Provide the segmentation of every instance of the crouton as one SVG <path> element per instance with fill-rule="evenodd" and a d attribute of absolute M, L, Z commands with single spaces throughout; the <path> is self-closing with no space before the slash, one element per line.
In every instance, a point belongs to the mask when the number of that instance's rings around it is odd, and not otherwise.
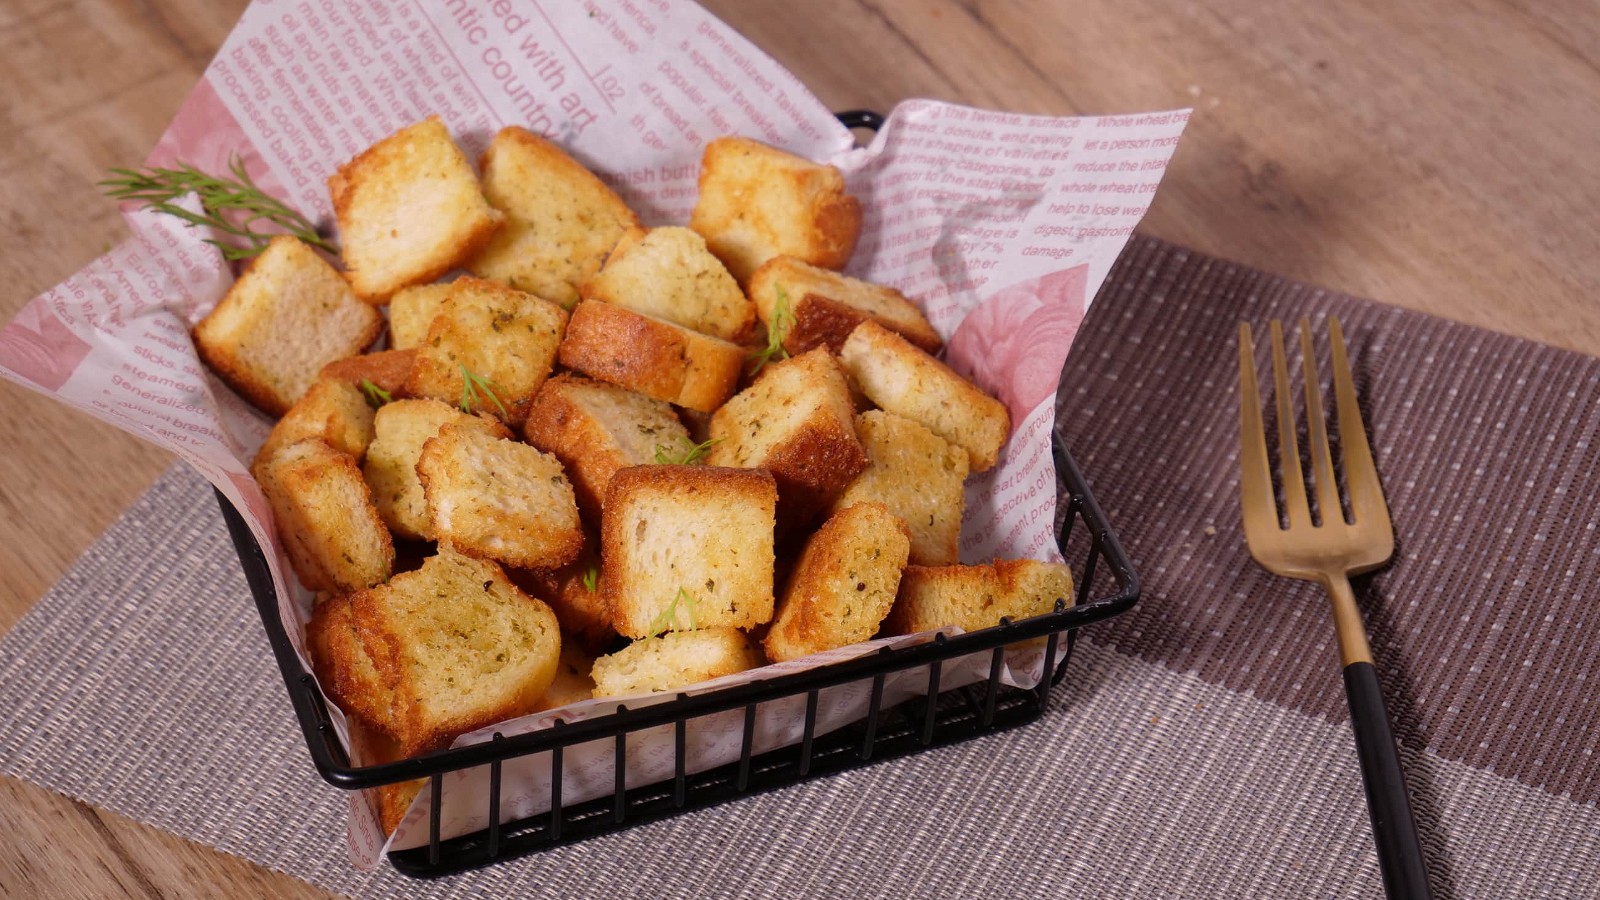
<path fill-rule="evenodd" d="M 415 467 L 423 488 L 434 537 L 465 553 L 525 568 L 557 568 L 575 559 L 584 539 L 572 488 L 557 458 L 537 449 L 460 421 L 447 423 L 424 444 Z"/>
<path fill-rule="evenodd" d="M 756 309 L 721 262 L 707 250 L 704 238 L 684 227 L 663 227 L 630 233 L 609 256 L 599 273 L 579 287 L 583 299 L 602 300 L 735 343 L 747 342 L 752 335 Z"/>
<path fill-rule="evenodd" d="M 883 409 L 917 422 L 941 437 L 967 451 L 972 472 L 985 472 L 996 464 L 1000 450 L 1009 435 L 1010 421 L 1006 405 L 977 388 L 938 360 L 871 320 L 856 327 L 840 352 L 840 361 L 855 383 L 872 402 Z"/>
<path fill-rule="evenodd" d="M 969 471 L 968 453 L 915 422 L 882 410 L 870 410 L 855 417 L 855 428 L 867 455 L 868 466 L 834 503 L 835 510 L 861 502 L 880 502 L 910 527 L 910 563 L 925 566 L 953 565 L 959 561 L 959 538 L 965 498 L 964 483 Z"/>
<path fill-rule="evenodd" d="M 407 350 L 420 346 L 426 338 L 429 329 L 446 298 L 451 294 L 453 286 L 450 282 L 415 285 L 400 289 L 389 300 L 389 346 L 397 350 Z"/>
<path fill-rule="evenodd" d="M 860 503 L 840 509 L 808 540 L 778 602 L 776 616 L 763 644 L 768 658 L 776 663 L 871 639 L 892 607 L 910 548 L 910 533 L 905 523 L 879 503 Z"/>
<path fill-rule="evenodd" d="M 689 226 L 706 238 L 708 247 L 743 286 L 754 271 L 768 260 L 782 253 L 823 268 L 840 269 L 849 261 L 861 229 L 861 207 L 856 198 L 846 193 L 843 175 L 833 166 L 820 165 L 746 138 L 724 137 L 711 141 L 705 148 L 699 180 L 699 194 Z"/>
<path fill-rule="evenodd" d="M 377 391 L 374 396 L 383 401 L 403 397 L 405 384 L 409 378 L 415 357 L 415 350 L 388 350 L 349 357 L 327 364 L 319 374 L 319 378 L 343 381 L 362 389 L 364 394 L 373 389 Z"/>
<path fill-rule="evenodd" d="M 609 600 L 599 586 L 600 556 L 598 540 L 586 532 L 584 544 L 577 557 L 567 565 L 554 569 L 510 569 L 508 574 L 518 586 L 526 592 L 547 602 L 555 612 L 564 635 L 574 644 L 598 652 L 613 643 L 617 636 L 612 624 L 612 610 Z"/>
<path fill-rule="evenodd" d="M 381 827 L 386 835 L 392 834 L 401 822 L 416 796 L 428 786 L 429 778 L 420 778 L 383 785 L 369 790 L 378 814 Z M 392 736 L 369 728 L 351 731 L 352 742 L 360 744 L 366 753 L 362 764 L 380 765 L 405 759 L 405 755 L 400 745 Z"/>
<path fill-rule="evenodd" d="M 872 319 L 927 352 L 937 354 L 944 343 L 920 310 L 897 290 L 816 267 L 788 256 L 778 256 L 764 263 L 751 277 L 748 288 L 762 321 L 770 331 L 783 310 L 788 312 L 780 342 L 790 354 L 797 355 L 821 345 L 838 354 L 850 332 L 863 321 Z"/>
<path fill-rule="evenodd" d="M 379 408 L 374 417 L 374 438 L 368 449 L 362 472 L 383 521 L 397 536 L 414 539 L 433 539 L 433 532 L 422 485 L 415 469 L 424 445 L 447 422 L 467 422 L 488 434 L 509 438 L 512 433 L 492 417 L 468 415 L 440 401 L 428 399 L 407 399 L 388 403 Z"/>
<path fill-rule="evenodd" d="M 285 446 L 256 466 L 257 477 L 273 511 L 275 526 L 301 584 L 311 591 L 354 591 L 386 580 L 391 572 L 395 556 L 392 542 L 354 459 L 314 437 Z"/>
<path fill-rule="evenodd" d="M 551 372 L 566 325 L 567 312 L 552 302 L 483 279 L 464 277 L 452 283 L 420 346 L 406 389 L 410 395 L 456 402 L 497 416 L 511 424 L 522 423 L 533 395 Z"/>
<path fill-rule="evenodd" d="M 726 626 L 750 628 L 769 621 L 773 611 L 773 532 L 777 491 L 772 476 L 763 470 L 684 466 L 640 466 L 617 471 L 608 487 L 602 531 L 601 586 L 613 608 L 613 625 L 619 634 L 636 639 L 665 631 Z"/>
<path fill-rule="evenodd" d="M 351 595 L 352 616 L 358 636 L 394 697 L 395 736 L 406 756 L 442 749 L 463 733 L 532 711 L 554 680 L 561 646 L 557 621 L 547 605 L 517 589 L 498 565 L 443 547 L 418 570 L 394 576 L 388 583 Z"/>
<path fill-rule="evenodd" d="M 557 457 L 571 476 L 579 507 L 592 522 L 599 522 L 606 487 L 612 475 L 623 467 L 655 463 L 658 446 L 674 451 L 690 443 L 687 430 L 667 403 L 613 385 L 563 373 L 546 382 L 535 397 L 524 428 L 526 442 Z"/>
<path fill-rule="evenodd" d="M 735 390 L 746 356 L 740 346 L 611 304 L 598 301 L 581 301 L 573 313 L 558 355 L 561 364 L 590 376 L 662 400 L 702 412 L 714 412 Z"/>
<path fill-rule="evenodd" d="M 905 568 L 893 609 L 883 623 L 884 634 L 913 634 L 953 625 L 969 632 L 997 625 L 1003 616 L 1018 620 L 1053 611 L 1058 599 L 1073 604 L 1073 582 L 1070 568 L 1063 564 L 1026 560 L 1005 560 L 983 565 L 927 567 L 912 565 Z"/>
<path fill-rule="evenodd" d="M 867 465 L 867 459 L 855 431 L 848 383 L 838 363 L 823 347 L 765 368 L 752 385 L 729 400 L 711 418 L 711 446 L 706 458 L 708 465 L 768 469 L 773 475 L 779 490 L 779 530 L 783 533 L 805 526 L 838 497 Z"/>
<path fill-rule="evenodd" d="M 357 296 L 371 304 L 381 304 L 402 287 L 432 281 L 470 259 L 494 234 L 504 215 L 487 203 L 470 163 L 437 115 L 391 134 L 339 168 L 327 181 L 339 230 L 347 276 Z"/>
<path fill-rule="evenodd" d="M 344 381 L 323 379 L 315 383 L 285 414 L 275 425 L 257 454 L 252 468 L 257 467 L 283 447 L 308 438 L 318 438 L 333 448 L 348 455 L 359 463 L 373 437 L 373 409 L 360 389 Z"/>
<path fill-rule="evenodd" d="M 591 671 L 596 657 L 580 647 L 564 642 L 561 650 L 555 677 L 536 705 L 533 712 L 555 709 L 590 699 L 594 696 L 594 684 Z"/>
<path fill-rule="evenodd" d="M 392 694 L 380 676 L 355 630 L 349 593 L 330 596 L 318 602 L 306 627 L 307 644 L 316 677 L 323 692 L 346 713 L 372 729 L 392 737 L 395 731 Z"/>
<path fill-rule="evenodd" d="M 552 143 L 518 126 L 508 126 L 496 134 L 480 160 L 484 191 L 490 204 L 505 214 L 506 223 L 466 267 L 475 274 L 542 296 L 570 309 L 578 300 L 578 285 L 595 274 L 625 231 L 638 226 L 638 218 L 607 185 Z"/>
<path fill-rule="evenodd" d="M 744 633 L 734 627 L 717 627 L 700 630 L 671 632 L 659 638 L 637 641 L 615 653 L 597 658 L 593 664 L 594 697 L 616 697 L 677 689 L 761 666 L 764 662 L 759 651 Z"/>
<path fill-rule="evenodd" d="M 251 262 L 213 310 L 194 327 L 193 336 L 199 356 L 230 386 L 260 409 L 280 417 L 312 386 L 324 365 L 360 352 L 375 340 L 384 328 L 382 314 L 358 301 L 342 277 L 310 247 L 293 237 L 278 236 Z"/>

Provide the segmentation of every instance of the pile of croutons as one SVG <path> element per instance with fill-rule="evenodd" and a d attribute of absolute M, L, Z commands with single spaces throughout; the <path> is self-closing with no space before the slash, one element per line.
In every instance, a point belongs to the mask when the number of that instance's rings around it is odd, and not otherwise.
<path fill-rule="evenodd" d="M 1066 567 L 1025 560 L 958 566 L 965 476 L 992 468 L 1010 429 L 1007 409 L 936 359 L 942 340 L 915 306 L 894 289 L 841 275 L 858 237 L 861 209 L 838 171 L 739 137 L 707 145 L 689 227 L 647 228 L 603 181 L 551 143 L 516 126 L 499 132 L 475 169 L 436 117 L 401 130 L 347 163 L 328 182 L 342 238 L 342 273 L 296 238 L 276 237 L 193 334 L 202 357 L 231 387 L 280 420 L 252 464 L 297 577 L 319 597 L 306 633 L 322 689 L 398 758 L 444 748 L 461 734 L 507 718 L 584 699 L 665 690 L 870 639 L 955 625 L 972 630 L 1050 610 L 1073 593 Z M 391 829 L 415 787 L 387 791 L 381 805 Z M 365 353 L 387 327 L 389 349 Z"/>

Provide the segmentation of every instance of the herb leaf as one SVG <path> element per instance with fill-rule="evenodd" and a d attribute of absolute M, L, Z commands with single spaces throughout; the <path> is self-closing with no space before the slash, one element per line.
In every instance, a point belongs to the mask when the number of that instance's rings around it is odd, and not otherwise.
<path fill-rule="evenodd" d="M 666 445 L 657 444 L 655 448 L 655 460 L 658 464 L 669 465 L 686 465 L 691 464 L 705 457 L 713 445 L 720 442 L 723 438 L 714 438 L 701 443 L 691 445 L 676 454 L 670 451 Z"/>
<path fill-rule="evenodd" d="M 778 282 L 775 286 L 776 299 L 774 304 L 772 320 L 767 328 L 768 338 L 766 347 L 752 354 L 749 358 L 754 364 L 751 370 L 751 375 L 758 374 L 767 363 L 789 358 L 789 354 L 782 344 L 796 321 L 790 307 L 788 296 L 782 284 Z"/>
<path fill-rule="evenodd" d="M 358 386 L 365 396 L 368 405 L 376 409 L 387 403 L 391 402 L 393 398 L 391 393 L 366 378 L 362 378 Z"/>
<path fill-rule="evenodd" d="M 463 390 L 459 406 L 466 414 L 473 414 L 482 404 L 482 397 L 487 396 L 499 410 L 502 418 L 509 417 L 508 411 L 494 391 L 501 389 L 494 382 L 469 370 L 464 364 L 458 364 L 463 378 Z"/>
<path fill-rule="evenodd" d="M 671 603 L 651 622 L 648 628 L 649 634 L 654 637 L 668 631 L 674 630 L 681 607 L 688 622 L 688 630 L 696 630 L 696 598 L 685 589 L 681 587 Z"/>
<path fill-rule="evenodd" d="M 582 582 L 587 591 L 594 594 L 597 590 L 598 578 L 598 568 L 591 564 L 586 570 L 582 578 Z"/>

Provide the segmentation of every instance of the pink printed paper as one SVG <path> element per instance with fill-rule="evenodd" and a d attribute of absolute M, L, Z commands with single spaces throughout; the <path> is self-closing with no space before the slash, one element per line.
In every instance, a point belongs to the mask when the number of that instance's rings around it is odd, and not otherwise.
<path fill-rule="evenodd" d="M 1008 404 L 1013 435 L 995 468 L 969 480 L 960 554 L 968 563 L 1002 557 L 1054 558 L 1053 396 L 1062 364 L 1092 296 L 1151 201 L 1189 112 L 1051 119 L 980 110 L 927 100 L 902 102 L 865 149 L 789 72 L 701 8 L 684 0 L 521 0 L 486 5 L 453 0 L 358 0 L 341 4 L 254 0 L 149 158 L 152 166 L 184 162 L 221 174 L 236 155 L 259 185 L 317 220 L 331 215 L 325 180 L 340 164 L 401 126 L 438 113 L 473 157 L 500 127 L 517 123 L 557 141 L 619 191 L 648 224 L 684 223 L 693 207 L 701 148 L 713 137 L 739 133 L 839 167 L 865 208 L 864 229 L 849 273 L 895 286 L 919 302 L 948 343 L 947 362 Z M 232 284 L 230 270 L 204 234 L 169 217 L 129 210 L 130 239 L 26 306 L 0 334 L 0 375 L 53 396 L 177 453 L 206 476 L 239 508 L 259 541 L 278 552 L 264 500 L 247 468 L 271 423 L 204 369 L 188 332 Z M 548 760 L 543 755 L 505 764 L 505 818 L 535 815 L 548 805 Z M 447 837 L 484 827 L 483 772 L 469 771 L 448 777 L 441 819 Z M 610 746 L 573 748 L 566 753 L 565 798 L 569 803 L 610 792 Z M 646 784 L 670 772 L 671 735 L 639 734 L 630 740 L 629 783 Z M 740 721 L 694 728 L 691 772 L 736 759 Z M 351 857 L 360 866 L 375 866 L 387 844 L 365 797 L 352 794 Z M 276 552 L 269 552 L 286 628 L 299 647 L 310 602 Z M 775 702 L 760 709 L 758 750 L 798 741 L 800 712 Z M 846 685 L 828 691 L 818 717 L 823 731 L 864 715 L 865 690 Z M 495 726 L 509 735 L 612 711 L 610 698 Z M 391 840 L 396 848 L 426 840 L 427 796 L 422 796 Z M 1012 655 L 1003 678 L 1027 686 L 1039 678 L 1040 650 Z M 948 687 L 987 676 L 986 662 L 945 670 Z M 876 649 L 876 642 L 784 665 L 814 666 Z M 918 693 L 913 680 L 889 679 L 884 703 Z"/>

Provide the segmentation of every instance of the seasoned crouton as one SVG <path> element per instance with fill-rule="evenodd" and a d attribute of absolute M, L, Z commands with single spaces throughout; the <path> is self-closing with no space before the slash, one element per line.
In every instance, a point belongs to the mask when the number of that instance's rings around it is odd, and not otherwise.
<path fill-rule="evenodd" d="M 415 350 L 388 350 L 349 357 L 328 364 L 320 371 L 319 378 L 343 381 L 362 389 L 365 395 L 369 390 L 380 400 L 392 399 L 403 397 L 404 388 L 414 364 Z"/>
<path fill-rule="evenodd" d="M 706 458 L 708 465 L 768 469 L 773 475 L 779 490 L 779 529 L 782 534 L 809 525 L 816 515 L 833 502 L 868 464 L 855 430 L 848 383 L 837 361 L 822 347 L 807 353 L 767 367 L 750 387 L 733 397 L 713 415 L 711 425 L 712 444 Z"/>
<path fill-rule="evenodd" d="M 655 463 L 657 447 L 677 448 L 689 443 L 688 432 L 667 403 L 616 386 L 563 373 L 546 382 L 536 396 L 523 432 L 528 443 L 558 457 L 572 478 L 579 506 L 592 522 L 599 522 L 606 486 L 614 473 L 624 467 Z"/>
<path fill-rule="evenodd" d="M 759 651 L 744 633 L 734 627 L 715 627 L 701 630 L 671 632 L 659 638 L 637 641 L 615 653 L 595 659 L 593 670 L 595 697 L 616 697 L 677 689 L 761 666 L 763 662 Z"/>
<path fill-rule="evenodd" d="M 396 729 L 394 722 L 393 695 L 379 674 L 355 630 L 349 593 L 330 596 L 318 602 L 306 627 L 307 645 L 319 685 L 326 695 L 348 715 L 356 718 L 370 728 L 392 737 Z"/>
<path fill-rule="evenodd" d="M 611 604 L 615 630 L 626 637 L 640 638 L 666 631 L 723 626 L 750 628 L 769 621 L 773 611 L 773 531 L 777 491 L 771 475 L 762 470 L 685 466 L 640 466 L 617 471 L 608 487 L 602 531 L 601 585 Z"/>
<path fill-rule="evenodd" d="M 789 256 L 778 256 L 764 263 L 750 278 L 749 291 L 762 322 L 771 330 L 781 310 L 787 309 L 789 319 L 783 325 L 782 345 L 794 356 L 823 344 L 837 354 L 854 327 L 869 318 L 930 353 L 939 353 L 943 342 L 921 311 L 897 290 L 813 266 Z"/>
<path fill-rule="evenodd" d="M 737 345 L 614 305 L 598 301 L 581 301 L 573 313 L 558 354 L 561 364 L 597 379 L 700 412 L 713 412 L 734 392 L 745 360 L 745 351 Z"/>
<path fill-rule="evenodd" d="M 969 632 L 997 625 L 1003 616 L 1017 620 L 1053 611 L 1058 599 L 1073 604 L 1073 583 L 1070 568 L 1063 564 L 1026 560 L 1004 560 L 985 565 L 926 567 L 912 565 L 905 568 L 893 609 L 882 625 L 885 634 L 912 634 L 955 625 Z"/>
<path fill-rule="evenodd" d="M 910 534 L 906 524 L 879 503 L 859 503 L 838 511 L 808 540 L 778 602 L 776 616 L 763 644 L 768 658 L 776 663 L 871 639 L 892 606 L 910 550 Z"/>
<path fill-rule="evenodd" d="M 398 536 L 415 539 L 433 539 L 433 534 L 423 487 L 415 470 L 424 445 L 445 423 L 466 422 L 488 434 L 509 438 L 512 433 L 492 417 L 468 415 L 440 401 L 428 399 L 407 399 L 388 403 L 379 408 L 374 417 L 374 439 L 369 447 L 362 471 L 383 521 Z"/>
<path fill-rule="evenodd" d="M 573 643 L 597 652 L 612 644 L 617 636 L 612 624 L 612 611 L 609 600 L 599 586 L 600 554 L 598 539 L 586 531 L 583 546 L 578 556 L 568 564 L 556 569 L 510 569 L 507 573 L 517 585 L 526 592 L 547 602 L 555 612 L 564 635 Z"/>
<path fill-rule="evenodd" d="M 463 733 L 534 710 L 556 675 L 561 642 L 556 617 L 546 604 L 518 590 L 496 563 L 467 556 L 444 546 L 418 570 L 394 576 L 388 583 L 351 595 L 352 616 L 359 638 L 394 697 L 396 736 L 406 756 L 442 749 Z"/>
<path fill-rule="evenodd" d="M 358 301 L 342 277 L 310 247 L 293 237 L 277 236 L 245 270 L 212 311 L 193 328 L 193 337 L 200 356 L 221 378 L 253 404 L 275 416 L 280 416 L 312 386 L 324 365 L 359 352 L 373 342 L 383 329 L 382 314 Z"/>
<path fill-rule="evenodd" d="M 472 167 L 437 115 L 391 134 L 339 168 L 327 181 L 339 229 L 347 277 L 357 296 L 371 304 L 383 304 L 400 288 L 433 280 L 470 259 L 493 235 L 504 217 L 485 200 Z"/>
<path fill-rule="evenodd" d="M 417 351 L 416 361 L 406 388 L 410 395 L 451 401 L 496 415 L 513 425 L 522 423 L 534 393 L 550 374 L 566 325 L 567 313 L 556 304 L 484 279 L 465 277 L 453 282 Z"/>
<path fill-rule="evenodd" d="M 699 196 L 689 226 L 706 238 L 708 247 L 743 286 L 754 271 L 766 261 L 782 253 L 830 270 L 843 268 L 853 252 L 861 226 L 861 207 L 856 198 L 846 193 L 843 176 L 832 166 L 820 165 L 746 138 L 724 137 L 711 141 L 705 148 L 699 180 Z"/>
<path fill-rule="evenodd" d="M 581 647 L 563 642 L 555 677 L 534 708 L 533 712 L 555 709 L 590 699 L 594 696 L 594 684 L 591 671 L 596 657 Z"/>
<path fill-rule="evenodd" d="M 458 421 L 444 424 L 424 445 L 415 468 L 422 484 L 434 536 L 465 553 L 525 568 L 557 568 L 575 559 L 584 539 L 572 488 L 557 458 L 525 444 L 484 432 L 480 427 Z"/>
<path fill-rule="evenodd" d="M 490 204 L 505 214 L 505 225 L 467 266 L 475 274 L 548 298 L 569 309 L 578 301 L 578 285 L 595 273 L 626 230 L 639 226 L 637 217 L 607 185 L 553 143 L 517 126 L 509 126 L 498 132 L 481 158 L 484 191 Z"/>
<path fill-rule="evenodd" d="M 881 410 L 871 410 L 857 415 L 854 426 L 868 457 L 868 466 L 833 505 L 835 510 L 861 502 L 880 502 L 909 526 L 911 535 L 910 563 L 925 566 L 953 565 L 959 561 L 959 537 L 964 505 L 964 483 L 969 471 L 968 453 L 915 422 Z"/>
<path fill-rule="evenodd" d="M 453 285 L 448 283 L 414 285 L 397 291 L 389 300 L 389 345 L 395 350 L 407 350 L 420 346 L 426 338 L 429 329 L 446 298 L 451 294 Z"/>
<path fill-rule="evenodd" d="M 985 393 L 939 361 L 871 320 L 855 328 L 840 353 L 840 360 L 855 383 L 872 402 L 883 409 L 915 421 L 969 453 L 971 471 L 982 472 L 993 467 L 1010 431 L 1009 414 L 1004 404 Z"/>
<path fill-rule="evenodd" d="M 395 551 L 355 460 L 314 437 L 282 447 L 256 467 L 257 476 L 273 511 L 277 531 L 286 549 L 295 572 L 306 589 L 314 591 L 354 591 L 386 580 L 392 571 Z"/>
<path fill-rule="evenodd" d="M 609 256 L 600 272 L 579 287 L 583 299 L 602 300 L 738 344 L 750 340 L 756 315 L 755 308 L 720 261 L 707 250 L 704 239 L 694 231 L 680 227 L 664 227 L 630 233 Z"/>
<path fill-rule="evenodd" d="M 323 379 L 315 383 L 288 411 L 276 424 L 255 457 L 253 468 L 263 463 L 281 448 L 307 438 L 319 438 L 330 446 L 360 461 L 373 437 L 373 410 L 360 388 L 343 381 Z"/>

